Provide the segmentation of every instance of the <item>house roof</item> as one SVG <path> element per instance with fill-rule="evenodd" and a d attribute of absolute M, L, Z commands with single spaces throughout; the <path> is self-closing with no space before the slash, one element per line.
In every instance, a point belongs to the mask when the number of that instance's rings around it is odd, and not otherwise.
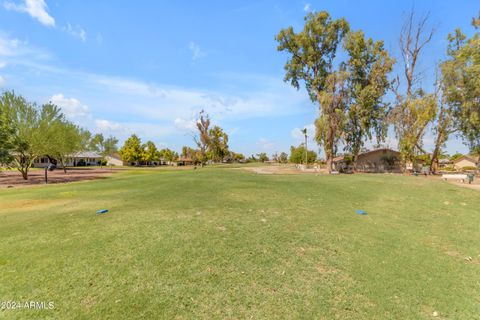
<path fill-rule="evenodd" d="M 445 158 L 443 159 L 439 159 L 438 162 L 442 164 L 449 164 L 454 162 L 449 159 Z"/>
<path fill-rule="evenodd" d="M 184 157 L 179 157 L 177 161 L 189 162 L 193 162 L 194 161 L 190 158 Z"/>
<path fill-rule="evenodd" d="M 113 158 L 118 160 L 122 160 L 122 158 L 119 153 L 115 152 L 115 153 L 110 154 L 112 155 L 106 156 L 109 158 Z"/>
<path fill-rule="evenodd" d="M 333 162 L 339 162 L 344 160 L 344 155 L 340 155 L 342 156 L 338 156 L 332 159 Z"/>
<path fill-rule="evenodd" d="M 89 151 L 84 151 L 82 152 L 78 152 L 70 155 L 67 157 L 76 158 L 101 158 L 102 156 L 95 152 Z"/>
<path fill-rule="evenodd" d="M 360 153 L 362 155 L 376 152 L 381 151 L 388 151 L 399 154 L 401 152 L 388 148 L 380 148 L 372 150 L 371 150 Z"/>
<path fill-rule="evenodd" d="M 389 151 L 394 153 L 398 153 L 399 155 L 399 152 L 389 148 L 380 148 L 372 150 L 368 151 L 362 152 L 358 155 L 365 155 L 371 153 L 382 151 Z M 332 159 L 334 163 L 335 162 L 339 162 L 344 161 L 345 155 L 340 155 L 342 156 L 338 156 Z"/>
<path fill-rule="evenodd" d="M 466 160 L 471 162 L 475 164 L 477 164 L 477 160 L 467 155 L 464 155 L 458 158 L 453 161 L 454 163 L 458 163 L 459 161 Z"/>

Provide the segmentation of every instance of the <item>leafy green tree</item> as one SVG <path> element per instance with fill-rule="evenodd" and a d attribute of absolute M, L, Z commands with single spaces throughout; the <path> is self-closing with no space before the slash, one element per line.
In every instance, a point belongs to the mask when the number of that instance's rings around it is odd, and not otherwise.
<path fill-rule="evenodd" d="M 366 39 L 362 31 L 348 33 L 345 38 L 344 44 L 345 50 L 349 57 L 345 65 L 348 76 L 347 84 L 349 93 L 348 108 L 344 132 L 346 150 L 351 152 L 353 156 L 352 163 L 355 169 L 357 159 L 366 139 L 372 140 L 372 136 L 374 133 L 378 143 L 382 141 L 386 135 L 387 131 L 386 119 L 387 109 L 387 105 L 383 102 L 383 98 L 390 86 L 390 83 L 387 76 L 392 70 L 394 61 L 384 48 L 383 41 L 374 41 L 370 38 Z"/>
<path fill-rule="evenodd" d="M 215 162 L 219 162 L 223 160 L 227 156 L 229 152 L 228 147 L 228 136 L 223 130 L 223 129 L 218 126 L 214 126 L 213 128 L 209 130 L 209 143 L 208 148 L 209 158 Z"/>
<path fill-rule="evenodd" d="M 49 139 L 50 143 L 46 153 L 51 158 L 58 160 L 61 164 L 65 173 L 67 168 L 67 159 L 77 152 L 83 150 L 82 139 L 82 133 L 81 128 L 72 123 L 68 121 L 59 121 L 51 126 L 52 131 L 56 133 Z"/>
<path fill-rule="evenodd" d="M 451 161 L 455 161 L 457 159 L 462 157 L 463 155 L 464 154 L 460 153 L 456 152 L 458 153 L 453 154 L 450 158 Z"/>
<path fill-rule="evenodd" d="M 289 161 L 296 164 L 300 164 L 305 163 L 305 148 L 303 144 L 301 144 L 301 145 L 297 147 L 291 146 L 290 151 L 290 157 Z M 315 162 L 317 158 L 317 154 L 313 151 L 309 150 L 307 152 L 307 163 L 310 164 Z"/>
<path fill-rule="evenodd" d="M 441 65 L 443 85 L 443 91 L 446 103 L 452 108 L 453 112 L 454 125 L 459 131 L 461 135 L 472 151 L 480 147 L 480 33 L 477 31 L 480 26 L 480 15 L 478 19 L 473 19 L 472 24 L 476 31 L 471 38 L 467 38 L 460 29 L 455 30 L 455 34 L 449 34 L 448 59 Z"/>
<path fill-rule="evenodd" d="M 159 154 L 160 158 L 162 158 L 166 161 L 171 162 L 176 161 L 179 157 L 178 153 L 168 148 L 166 148 L 161 150 L 160 149 Z"/>
<path fill-rule="evenodd" d="M 155 142 L 149 141 L 148 140 L 144 147 L 143 159 L 147 164 L 151 164 L 153 162 L 158 160 L 159 158 L 158 154 L 158 150 L 154 143 Z"/>
<path fill-rule="evenodd" d="M 187 146 L 183 146 L 182 148 L 181 157 L 185 159 L 191 159 L 194 164 L 198 164 L 201 163 L 200 158 L 200 151 L 196 149 Z"/>
<path fill-rule="evenodd" d="M 234 152 L 232 151 L 230 151 L 230 158 L 231 158 L 233 162 L 240 162 L 245 160 L 245 156 L 243 154 Z"/>
<path fill-rule="evenodd" d="M 422 152 L 422 143 L 425 132 L 430 123 L 434 120 L 438 109 L 436 95 L 426 93 L 419 85 L 419 73 L 417 69 L 419 59 L 424 51 L 425 46 L 430 42 L 433 36 L 433 29 L 427 31 L 428 15 L 421 18 L 417 21 L 413 10 L 404 23 L 400 36 L 400 44 L 403 61 L 404 77 L 404 91 L 400 90 L 400 77 L 396 77 L 395 84 L 392 88 L 396 97 L 396 105 L 390 113 L 390 119 L 394 126 L 396 135 L 399 141 L 399 148 L 404 164 L 410 162 L 415 166 L 417 162 L 417 155 Z"/>
<path fill-rule="evenodd" d="M 41 134 L 40 123 L 40 115 L 35 105 L 29 102 L 23 97 L 12 92 L 4 92 L 0 98 L 0 107 L 2 114 L 13 129 L 11 133 L 11 153 L 15 167 L 19 170 L 22 175 L 23 179 L 28 180 L 28 172 L 34 161 L 38 156 L 42 155 L 44 144 L 43 138 Z"/>
<path fill-rule="evenodd" d="M 269 161 L 269 159 L 266 153 L 264 152 L 260 153 L 257 154 L 258 160 L 258 161 L 263 163 L 267 161 Z"/>
<path fill-rule="evenodd" d="M 198 148 L 197 156 L 196 157 L 203 166 L 208 160 L 212 160 L 216 162 L 222 161 L 229 153 L 228 146 L 228 136 L 221 127 L 217 126 L 210 128 L 211 122 L 209 115 L 203 110 L 200 113 L 196 123 L 197 133 L 194 137 L 194 141 Z"/>
<path fill-rule="evenodd" d="M 12 149 L 11 138 L 14 131 L 12 127 L 9 124 L 9 122 L 6 117 L 3 110 L 0 107 L 0 167 L 9 166 L 13 160 L 11 152 Z"/>
<path fill-rule="evenodd" d="M 121 157 L 123 161 L 130 163 L 135 163 L 137 166 L 143 160 L 143 156 L 144 150 L 142 146 L 140 138 L 136 134 L 132 134 L 125 142 L 123 146 L 119 152 Z"/>
<path fill-rule="evenodd" d="M 91 150 L 92 143 L 91 142 L 92 136 L 91 132 L 86 129 L 80 128 L 80 134 L 81 144 L 82 146 L 81 151 L 90 150 Z"/>
<path fill-rule="evenodd" d="M 196 152 L 195 151 L 193 148 L 187 146 L 183 146 L 182 149 L 182 151 L 180 155 L 183 158 L 191 158 L 192 154 Z"/>
<path fill-rule="evenodd" d="M 327 171 L 331 172 L 332 168 L 333 157 L 337 152 L 338 144 L 344 133 L 344 129 L 346 122 L 346 113 L 349 96 L 347 84 L 348 74 L 343 71 L 330 73 L 326 78 L 326 82 L 324 90 L 319 94 L 319 100 L 322 107 L 322 114 L 315 122 L 316 131 L 315 140 L 321 145 L 323 145 L 326 156 Z"/>
<path fill-rule="evenodd" d="M 279 156 L 277 152 L 275 152 L 271 157 L 272 161 L 277 162 L 278 162 L 278 160 Z"/>
<path fill-rule="evenodd" d="M 281 152 L 279 156 L 278 157 L 278 162 L 284 164 L 288 163 L 288 154 L 284 152 Z M 308 160 L 308 156 L 307 154 L 307 158 Z"/>
<path fill-rule="evenodd" d="M 445 102 L 445 96 L 441 93 L 445 91 L 440 88 L 444 85 L 441 83 L 437 83 L 436 97 L 437 101 L 437 111 L 434 120 L 433 135 L 434 133 L 434 148 L 430 156 L 428 163 L 430 163 L 430 171 L 435 174 L 439 169 L 439 161 L 442 157 L 445 144 L 450 136 L 457 131 L 454 124 L 454 114 L 453 110 L 450 105 Z"/>
<path fill-rule="evenodd" d="M 106 138 L 101 134 L 96 134 L 90 139 L 88 143 L 89 145 L 88 149 L 96 152 L 102 156 L 102 163 L 108 155 L 109 156 L 118 151 L 118 139 L 113 136 Z"/>
<path fill-rule="evenodd" d="M 346 107 L 347 94 L 346 85 L 347 76 L 343 67 L 336 67 L 334 59 L 338 53 L 340 44 L 345 35 L 349 32 L 349 25 L 345 19 L 332 20 L 327 12 L 310 13 L 306 16 L 304 28 L 301 32 L 295 33 L 292 27 L 280 31 L 276 38 L 279 44 L 277 50 L 288 52 L 290 57 L 285 66 L 285 81 L 290 82 L 292 86 L 298 89 L 303 81 L 312 102 L 319 104 L 321 114 L 316 123 L 317 132 L 316 139 L 319 144 L 323 145 L 327 159 L 327 166 L 330 172 L 332 168 L 332 160 L 334 156 L 337 143 L 341 135 L 344 124 L 344 115 Z"/>
<path fill-rule="evenodd" d="M 211 122 L 209 116 L 202 110 L 199 115 L 199 117 L 196 123 L 196 127 L 198 132 L 194 137 L 194 141 L 197 146 L 199 150 L 198 158 L 203 167 L 208 160 L 208 149 L 211 144 L 211 138 L 209 133 L 210 131 L 210 124 Z"/>
<path fill-rule="evenodd" d="M 29 170 L 38 156 L 47 156 L 51 163 L 57 164 L 59 160 L 62 163 L 65 171 L 66 158 L 72 154 L 83 149 L 85 143 L 84 139 L 87 135 L 85 131 L 81 129 L 67 120 L 59 107 L 51 103 L 47 103 L 38 108 L 35 104 L 30 103 L 24 98 L 12 92 L 5 92 L 0 98 L 0 113 L 2 116 L 2 122 L 10 123 L 10 127 L 8 135 L 9 155 L 15 166 L 21 173 L 24 180 L 28 179 Z"/>

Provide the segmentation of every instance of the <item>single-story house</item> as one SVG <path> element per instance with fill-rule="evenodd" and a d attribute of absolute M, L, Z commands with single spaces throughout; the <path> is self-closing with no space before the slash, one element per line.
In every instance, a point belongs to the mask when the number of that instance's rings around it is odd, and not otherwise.
<path fill-rule="evenodd" d="M 429 166 L 426 166 L 426 160 L 424 159 L 419 159 L 417 158 L 416 162 L 416 166 L 414 169 L 413 163 L 409 161 L 406 162 L 405 167 L 406 165 L 406 170 L 412 172 L 417 172 L 428 173 L 429 171 Z"/>
<path fill-rule="evenodd" d="M 462 157 L 455 159 L 453 163 L 456 170 L 460 170 L 467 167 L 474 167 L 478 168 L 479 164 L 477 160 L 467 155 L 462 156 Z"/>
<path fill-rule="evenodd" d="M 107 165 L 110 166 L 123 166 L 124 164 L 124 163 L 121 157 L 118 153 L 114 153 L 109 156 L 106 156 L 105 159 L 107 161 Z"/>
<path fill-rule="evenodd" d="M 67 167 L 82 166 L 94 166 L 99 165 L 102 158 L 102 156 L 94 152 L 88 151 L 84 152 L 78 152 L 74 154 L 68 156 L 65 164 Z M 39 157 L 34 161 L 33 166 L 37 168 L 42 168 L 50 164 L 49 158 L 45 156 Z M 56 166 L 61 167 L 61 163 L 59 161 Z"/>
<path fill-rule="evenodd" d="M 192 159 L 191 158 L 181 157 L 176 161 L 176 165 L 179 166 L 193 165 L 194 163 Z"/>
<path fill-rule="evenodd" d="M 357 160 L 357 171 L 362 172 L 371 172 L 375 173 L 390 172 L 402 172 L 401 158 L 399 152 L 388 148 L 383 148 L 360 153 Z M 334 157 L 333 162 L 333 166 L 336 171 L 348 171 L 352 170 L 352 167 L 347 156 L 343 156 Z"/>
<path fill-rule="evenodd" d="M 447 158 L 443 158 L 438 160 L 439 168 L 445 168 L 451 166 L 453 163 L 453 161 Z"/>

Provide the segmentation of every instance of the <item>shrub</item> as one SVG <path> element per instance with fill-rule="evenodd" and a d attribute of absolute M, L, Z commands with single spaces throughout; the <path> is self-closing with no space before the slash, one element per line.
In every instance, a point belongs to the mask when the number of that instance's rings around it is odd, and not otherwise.
<path fill-rule="evenodd" d="M 452 166 L 447 166 L 443 168 L 442 167 L 441 171 L 456 171 L 456 169 Z"/>
<path fill-rule="evenodd" d="M 305 159 L 304 158 L 305 153 L 305 149 L 303 145 L 301 145 L 298 147 L 291 146 L 290 153 L 290 157 L 289 161 L 293 163 L 300 164 L 304 163 Z M 315 162 L 317 157 L 317 155 L 314 151 L 308 150 L 307 153 L 307 163 L 310 164 Z"/>
<path fill-rule="evenodd" d="M 473 166 L 465 166 L 467 167 L 463 167 L 462 170 L 463 171 L 473 171 L 477 170 L 477 167 Z"/>

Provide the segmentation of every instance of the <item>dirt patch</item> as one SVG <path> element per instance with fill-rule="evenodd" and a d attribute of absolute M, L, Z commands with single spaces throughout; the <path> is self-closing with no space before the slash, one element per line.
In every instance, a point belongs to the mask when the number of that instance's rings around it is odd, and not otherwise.
<path fill-rule="evenodd" d="M 453 184 L 458 186 L 475 190 L 480 191 L 480 178 L 478 177 L 476 177 L 474 181 L 471 184 L 459 182 L 460 181 L 447 181 Z"/>
<path fill-rule="evenodd" d="M 50 203 L 51 201 L 52 200 L 47 200 L 40 199 L 36 200 L 26 200 L 15 202 L 4 202 L 0 203 L 0 209 L 9 209 L 22 208 L 26 208 L 35 207 Z"/>
<path fill-rule="evenodd" d="M 80 169 L 72 168 L 67 170 L 67 174 L 61 169 L 48 172 L 48 184 L 66 183 L 70 182 L 88 180 L 98 179 L 106 177 L 122 169 L 114 169 L 84 168 Z M 34 170 L 30 171 L 28 180 L 24 180 L 19 172 L 11 170 L 13 171 L 7 171 L 0 173 L 0 188 L 23 187 L 27 186 L 45 184 L 45 174 L 44 170 Z"/>

